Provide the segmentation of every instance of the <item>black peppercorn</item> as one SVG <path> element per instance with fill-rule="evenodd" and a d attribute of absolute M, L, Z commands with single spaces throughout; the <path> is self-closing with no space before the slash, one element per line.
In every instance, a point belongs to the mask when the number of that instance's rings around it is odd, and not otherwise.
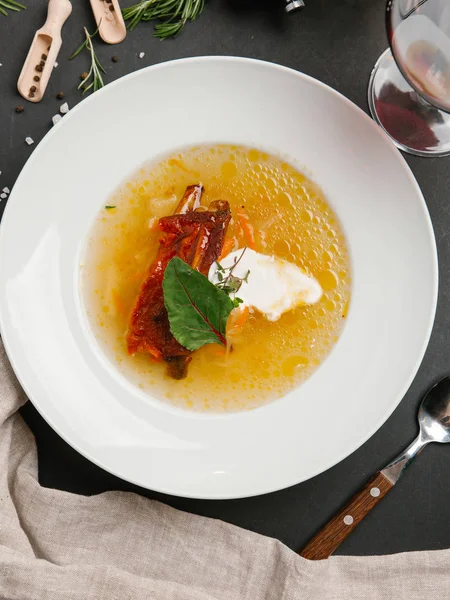
<path fill-rule="evenodd" d="M 20 105 L 15 108 L 16 113 L 22 113 L 24 111 L 24 107 L 21 105 Z"/>
<path fill-rule="evenodd" d="M 36 75 L 33 77 L 34 81 L 38 82 L 40 81 L 40 77 Z"/>
<path fill-rule="evenodd" d="M 30 92 L 35 92 L 37 88 L 36 89 L 36 85 L 35 87 L 34 85 L 30 87 Z"/>
<path fill-rule="evenodd" d="M 36 71 L 41 72 L 43 71 L 43 67 L 39 64 L 37 66 L 36 64 L 36 68 L 35 66 Z"/>
<path fill-rule="evenodd" d="M 112 58 L 112 61 L 116 63 L 119 61 L 119 57 L 116 55 L 115 54 Z"/>
<path fill-rule="evenodd" d="M 82 80 L 86 79 L 88 77 L 88 73 L 87 72 L 83 72 L 80 77 L 81 77 Z"/>
<path fill-rule="evenodd" d="M 64 92 L 60 91 L 62 92 L 58 92 L 56 96 L 58 98 L 56 99 L 62 100 L 64 97 Z"/>
<path fill-rule="evenodd" d="M 41 57 L 42 60 L 43 58 L 44 62 L 47 58 L 47 55 L 46 54 L 42 54 Z"/>

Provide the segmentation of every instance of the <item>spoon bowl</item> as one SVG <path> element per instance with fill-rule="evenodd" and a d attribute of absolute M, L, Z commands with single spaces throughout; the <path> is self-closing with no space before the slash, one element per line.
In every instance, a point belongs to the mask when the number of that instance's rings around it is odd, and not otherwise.
<path fill-rule="evenodd" d="M 424 398 L 419 409 L 418 417 L 420 428 L 420 436 L 424 444 L 429 442 L 450 443 L 450 376 L 446 376 L 430 389 Z"/>

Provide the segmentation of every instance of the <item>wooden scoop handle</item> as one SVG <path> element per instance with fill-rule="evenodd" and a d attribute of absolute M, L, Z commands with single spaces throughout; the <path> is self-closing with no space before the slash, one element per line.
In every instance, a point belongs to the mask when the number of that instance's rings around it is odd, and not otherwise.
<path fill-rule="evenodd" d="M 46 23 L 42 29 L 49 35 L 54 38 L 60 36 L 63 25 L 70 15 L 72 10 L 72 6 L 69 0 L 49 0 L 48 7 L 48 11 Z"/>
<path fill-rule="evenodd" d="M 310 541 L 301 551 L 300 555 L 307 559 L 316 560 L 325 559 L 332 555 L 333 553 L 362 520 L 380 501 L 392 488 L 393 484 L 379 471 L 349 502 L 346 506 L 335 515 Z"/>

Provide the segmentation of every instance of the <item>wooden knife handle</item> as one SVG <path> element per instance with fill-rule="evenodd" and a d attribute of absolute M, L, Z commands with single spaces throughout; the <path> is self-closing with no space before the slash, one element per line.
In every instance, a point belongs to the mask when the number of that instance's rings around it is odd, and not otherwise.
<path fill-rule="evenodd" d="M 357 526 L 360 522 L 378 503 L 392 489 L 393 484 L 379 471 L 350 501 L 347 505 L 326 524 L 310 541 L 301 551 L 300 555 L 306 559 L 317 560 L 328 558 Z"/>

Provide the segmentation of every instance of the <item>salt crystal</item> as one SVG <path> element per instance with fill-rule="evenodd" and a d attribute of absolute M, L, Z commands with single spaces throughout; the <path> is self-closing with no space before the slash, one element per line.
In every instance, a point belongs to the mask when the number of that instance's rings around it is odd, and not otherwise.
<path fill-rule="evenodd" d="M 3 66 L 0 62 L 0 67 L 2 67 Z"/>
<path fill-rule="evenodd" d="M 11 193 L 10 192 L 10 189 L 8 187 L 4 187 L 2 191 L 3 192 L 7 194 Z"/>
<path fill-rule="evenodd" d="M 7 198 L 7 194 L 3 193 L 0 194 L 0 199 L 5 199 Z"/>
<path fill-rule="evenodd" d="M 57 114 L 52 117 L 53 126 L 54 125 L 56 125 L 62 118 L 63 117 L 59 114 Z"/>
<path fill-rule="evenodd" d="M 139 55 L 140 60 L 141 59 L 145 56 L 145 52 L 141 52 Z"/>
<path fill-rule="evenodd" d="M 60 106 L 60 112 L 61 114 L 65 114 L 69 111 L 69 107 L 67 102 L 66 102 Z"/>
<path fill-rule="evenodd" d="M 34 144 L 34 140 L 30 137 L 26 137 L 25 140 L 28 145 L 30 145 Z"/>
<path fill-rule="evenodd" d="M 58 62 L 55 62 L 53 66 L 55 68 L 59 67 L 58 66 Z"/>

